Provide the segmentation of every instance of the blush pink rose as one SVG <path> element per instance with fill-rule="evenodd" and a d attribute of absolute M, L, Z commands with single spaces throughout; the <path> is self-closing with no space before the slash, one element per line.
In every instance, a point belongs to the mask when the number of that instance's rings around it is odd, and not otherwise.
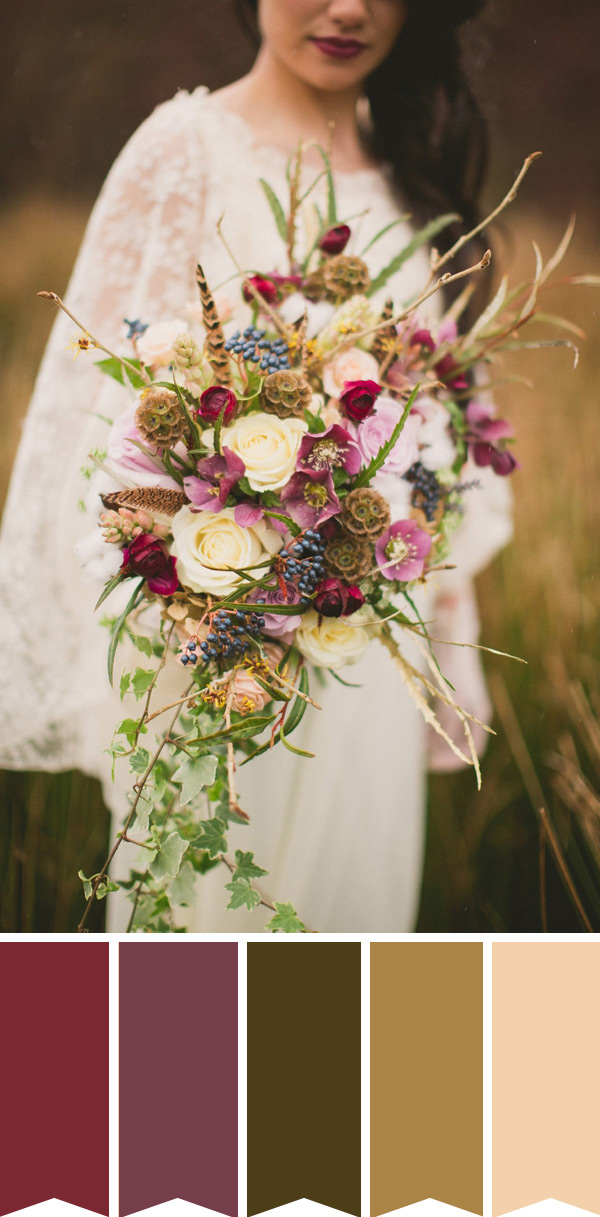
<path fill-rule="evenodd" d="M 402 414 L 402 410 L 399 404 L 391 398 L 379 397 L 372 412 L 356 429 L 357 444 L 360 450 L 364 465 L 368 464 L 390 437 Z M 412 412 L 405 422 L 404 427 L 396 444 L 382 467 L 383 472 L 402 476 L 419 458 L 418 438 L 422 423 L 421 415 Z"/>

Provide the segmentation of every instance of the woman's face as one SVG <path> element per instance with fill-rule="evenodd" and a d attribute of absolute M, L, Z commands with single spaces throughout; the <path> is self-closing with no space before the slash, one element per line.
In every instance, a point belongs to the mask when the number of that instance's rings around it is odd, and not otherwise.
<path fill-rule="evenodd" d="M 392 49 L 406 19 L 408 0 L 259 0 L 259 22 L 264 46 L 293 74 L 314 88 L 333 91 L 356 87 L 385 59 Z"/>

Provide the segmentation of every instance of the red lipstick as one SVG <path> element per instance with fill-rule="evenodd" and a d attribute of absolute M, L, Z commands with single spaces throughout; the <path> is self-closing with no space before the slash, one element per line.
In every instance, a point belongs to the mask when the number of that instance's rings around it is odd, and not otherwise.
<path fill-rule="evenodd" d="M 354 39 L 335 37 L 330 37 L 326 38 L 312 38 L 311 40 L 316 47 L 325 55 L 331 58 L 342 59 L 350 59 L 359 55 L 361 51 L 365 49 L 366 44 Z"/>

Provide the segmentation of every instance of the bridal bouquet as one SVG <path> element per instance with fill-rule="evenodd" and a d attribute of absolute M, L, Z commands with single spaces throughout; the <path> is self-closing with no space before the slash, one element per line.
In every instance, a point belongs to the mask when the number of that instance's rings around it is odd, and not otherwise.
<path fill-rule="evenodd" d="M 427 720 L 480 775 L 467 714 L 456 704 L 435 660 L 414 593 L 418 586 L 446 566 L 466 495 L 478 493 L 472 477 L 464 479 L 466 458 L 504 478 L 515 470 L 511 426 L 477 398 L 470 369 L 493 364 L 501 350 L 518 345 L 520 329 L 535 316 L 537 294 L 566 247 L 566 239 L 546 268 L 539 259 L 533 281 L 509 290 L 505 281 L 476 322 L 460 334 L 456 323 L 472 292 L 470 274 L 488 265 L 489 252 L 473 267 L 452 273 L 442 269 L 470 238 L 462 238 L 445 256 L 431 255 L 431 275 L 417 299 L 400 310 L 391 299 L 376 308 L 372 298 L 411 255 L 457 217 L 444 215 L 418 232 L 387 267 L 374 269 L 377 237 L 361 255 L 346 253 L 352 227 L 338 218 L 330 166 L 322 152 L 328 187 L 328 215 L 317 211 L 312 249 L 297 251 L 301 153 L 290 163 L 290 202 L 286 206 L 262 183 L 288 256 L 285 273 L 266 267 L 238 270 L 247 325 L 236 330 L 222 318 L 201 267 L 197 267 L 200 324 L 129 322 L 130 357 L 113 355 L 84 330 L 76 345 L 105 350 L 100 368 L 131 388 L 132 403 L 110 428 L 105 451 L 94 454 L 100 530 L 111 573 L 97 605 L 121 588 L 119 611 L 109 619 L 108 667 L 112 682 L 118 647 L 127 638 L 140 657 L 120 674 L 121 698 L 133 707 L 117 725 L 111 752 L 120 765 L 127 757 L 133 778 L 130 806 L 111 856 L 123 839 L 140 845 L 139 861 L 127 882 L 116 884 L 107 871 L 82 879 L 88 903 L 124 885 L 133 897 L 130 929 L 161 932 L 182 924 L 178 909 L 192 902 L 197 873 L 225 864 L 230 908 L 269 905 L 272 931 L 301 932 L 306 928 L 290 903 L 269 903 L 257 883 L 266 873 L 250 851 L 227 852 L 228 825 L 249 820 L 236 794 L 235 767 L 276 746 L 304 754 L 290 739 L 311 704 L 310 672 L 322 668 L 333 675 L 359 660 L 372 640 L 389 649 L 408 688 Z M 467 285 L 434 332 L 420 321 L 422 304 L 441 286 L 465 276 Z M 432 707 L 435 696 L 453 707 L 464 728 L 464 751 L 445 733 Z M 424 651 L 419 669 L 408 660 L 402 642 L 410 635 Z"/>

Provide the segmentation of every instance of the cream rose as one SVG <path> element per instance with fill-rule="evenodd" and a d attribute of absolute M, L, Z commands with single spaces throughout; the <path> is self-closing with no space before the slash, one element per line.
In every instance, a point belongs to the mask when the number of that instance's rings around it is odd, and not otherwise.
<path fill-rule="evenodd" d="M 173 543 L 170 551 L 176 559 L 177 572 L 182 583 L 193 591 L 210 593 L 217 596 L 227 595 L 235 590 L 241 582 L 240 576 L 232 572 L 231 568 L 239 569 L 255 565 L 265 559 L 265 569 L 269 558 L 281 548 L 283 537 L 261 521 L 249 528 L 240 527 L 234 520 L 234 509 L 225 509 L 221 512 L 194 512 L 183 506 L 172 520 Z"/>
<path fill-rule="evenodd" d="M 171 321 L 150 324 L 143 334 L 137 339 L 137 348 L 141 361 L 150 368 L 167 367 L 173 361 L 173 344 L 178 336 L 187 332 L 188 327 L 186 322 L 179 319 L 175 319 Z"/>
<path fill-rule="evenodd" d="M 305 421 L 297 418 L 281 419 L 274 415 L 261 412 L 243 416 L 221 432 L 221 443 L 230 449 L 243 460 L 246 468 L 246 476 L 252 489 L 259 492 L 281 488 L 288 482 L 295 470 L 297 457 L 301 441 L 308 428 Z M 212 443 L 212 432 L 204 431 L 204 442 L 208 445 Z"/>
<path fill-rule="evenodd" d="M 345 665 L 357 663 L 361 658 L 370 640 L 370 635 L 366 629 L 350 624 L 346 618 L 321 618 L 321 625 L 319 615 L 310 609 L 303 617 L 301 626 L 297 628 L 295 642 L 297 647 L 306 658 L 316 666 L 335 669 Z"/>
<path fill-rule="evenodd" d="M 344 390 L 344 383 L 349 381 L 372 380 L 379 383 L 379 366 L 374 356 L 368 352 L 354 346 L 345 349 L 323 366 L 323 386 L 328 396 L 338 398 Z"/>

